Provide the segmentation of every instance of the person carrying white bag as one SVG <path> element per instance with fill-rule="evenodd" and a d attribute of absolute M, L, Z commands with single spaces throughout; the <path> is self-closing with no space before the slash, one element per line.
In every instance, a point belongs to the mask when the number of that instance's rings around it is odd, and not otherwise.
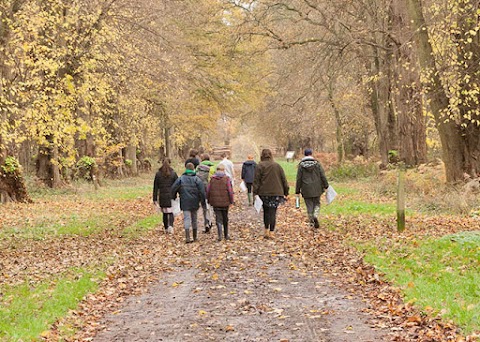
<path fill-rule="evenodd" d="M 318 217 L 320 210 L 320 197 L 324 191 L 328 189 L 329 185 L 323 168 L 319 161 L 312 157 L 313 151 L 308 147 L 304 152 L 305 157 L 300 161 L 298 168 L 296 180 L 296 192 L 297 199 L 301 193 L 307 208 L 307 214 L 309 219 L 310 225 L 317 229 L 320 227 Z"/>

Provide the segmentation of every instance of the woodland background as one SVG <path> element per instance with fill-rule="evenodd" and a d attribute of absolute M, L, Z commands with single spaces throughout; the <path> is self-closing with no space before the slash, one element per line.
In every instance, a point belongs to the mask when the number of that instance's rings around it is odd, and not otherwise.
<path fill-rule="evenodd" d="M 463 181 L 465 177 L 476 177 L 480 170 L 480 119 L 478 106 L 480 73 L 479 3 L 472 0 L 425 1 L 409 0 L 403 3 L 386 0 L 365 1 L 329 0 L 251 1 L 227 0 L 175 1 L 121 0 L 3 0 L 0 5 L 0 189 L 2 200 L 29 201 L 21 169 L 52 188 L 79 177 L 97 179 L 134 175 L 166 156 L 184 156 L 191 147 L 203 147 L 207 152 L 213 145 L 232 144 L 236 159 L 265 145 L 300 151 L 306 145 L 320 151 L 336 153 L 338 163 L 356 156 L 380 160 L 382 165 L 399 161 L 414 166 L 440 158 L 444 161 L 447 183 Z"/>
<path fill-rule="evenodd" d="M 226 266 L 262 271 L 264 264 L 245 261 L 240 254 L 261 248 L 272 262 L 286 254 L 294 267 L 319 270 L 367 304 L 378 325 L 396 341 L 474 341 L 479 339 L 479 227 L 480 117 L 478 108 L 480 75 L 479 2 L 471 0 L 354 0 L 155 0 L 0 0 L 0 202 L 11 202 L 0 205 L 0 340 L 91 340 L 102 327 L 102 316 L 117 311 L 124 301 L 150 287 L 173 268 L 207 268 L 208 285 L 223 284 L 217 268 Z M 263 226 L 245 216 L 240 193 L 231 214 L 243 218 L 232 222 L 236 240 L 220 246 L 203 234 L 195 250 L 185 246 L 178 219 L 174 236 L 160 234 L 162 218 L 150 207 L 154 169 L 164 156 L 172 157 L 177 173 L 183 172 L 183 159 L 192 147 L 209 152 L 214 146 L 231 145 L 234 161 L 243 161 L 247 154 L 257 154 L 262 147 L 296 151 L 299 158 L 304 147 L 313 147 L 338 195 L 333 205 L 321 206 L 321 229 L 314 235 L 305 221 L 305 212 L 287 203 L 278 225 L 278 239 L 268 244 L 256 237 Z M 407 229 L 398 233 L 395 212 L 397 168 L 402 163 L 410 168 L 405 177 Z M 297 165 L 277 158 L 286 172 L 293 192 Z M 199 327 L 212 313 L 194 313 Z M 212 331 L 232 334 L 231 328 L 217 325 Z M 260 305 L 255 309 L 258 314 L 275 312 Z M 168 286 L 182 290 L 181 280 Z"/>

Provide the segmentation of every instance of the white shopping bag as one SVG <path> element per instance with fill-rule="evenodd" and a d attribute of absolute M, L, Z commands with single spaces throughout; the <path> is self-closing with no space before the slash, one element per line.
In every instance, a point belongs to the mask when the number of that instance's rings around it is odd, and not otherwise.
<path fill-rule="evenodd" d="M 257 213 L 260 213 L 261 208 L 262 210 L 263 202 L 258 195 L 256 195 L 254 201 L 254 208 L 256 209 Z"/>
<path fill-rule="evenodd" d="M 331 185 L 327 188 L 326 193 L 326 200 L 328 206 L 333 200 L 334 200 L 337 195 L 337 194 L 333 187 Z"/>
<path fill-rule="evenodd" d="M 246 192 L 248 190 L 246 185 L 244 181 L 242 181 L 240 185 L 240 188 L 242 192 Z"/>
<path fill-rule="evenodd" d="M 178 199 L 174 200 L 172 200 L 171 203 L 172 209 L 174 216 L 178 216 L 181 212 L 180 205 L 180 200 Z"/>

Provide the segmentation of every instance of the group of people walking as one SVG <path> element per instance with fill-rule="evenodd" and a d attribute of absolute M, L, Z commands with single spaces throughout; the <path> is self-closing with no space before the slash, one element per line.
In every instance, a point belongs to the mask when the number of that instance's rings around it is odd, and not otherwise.
<path fill-rule="evenodd" d="M 186 243 L 197 241 L 198 237 L 198 211 L 201 205 L 203 212 L 205 233 L 209 233 L 213 225 L 212 207 L 219 241 L 230 239 L 228 214 L 229 208 L 234 202 L 234 193 L 233 189 L 235 173 L 233 164 L 228 158 L 227 154 L 222 155 L 223 159 L 216 167 L 211 161 L 208 154 L 203 154 L 197 159 L 197 150 L 191 150 L 189 158 L 185 162 L 185 172 L 179 177 L 172 168 L 170 160 L 166 158 L 155 176 L 153 190 L 153 201 L 160 209 L 163 214 L 163 222 L 166 233 L 173 233 L 174 214 L 172 203 L 179 195 L 180 201 L 180 208 L 183 212 Z M 275 230 L 277 211 L 278 207 L 288 199 L 289 193 L 289 186 L 283 169 L 280 164 L 274 161 L 272 153 L 269 149 L 264 149 L 261 153 L 258 165 L 250 154 L 242 166 L 241 178 L 246 188 L 249 207 L 253 205 L 255 201 L 260 201 L 263 209 L 263 218 L 265 231 L 264 238 L 272 239 Z M 312 149 L 305 149 L 304 157 L 299 164 L 296 179 L 296 196 L 300 195 L 304 198 L 310 223 L 315 228 L 319 227 L 318 215 L 320 208 L 320 197 L 324 191 L 329 186 L 323 168 L 318 160 L 312 157 Z"/>

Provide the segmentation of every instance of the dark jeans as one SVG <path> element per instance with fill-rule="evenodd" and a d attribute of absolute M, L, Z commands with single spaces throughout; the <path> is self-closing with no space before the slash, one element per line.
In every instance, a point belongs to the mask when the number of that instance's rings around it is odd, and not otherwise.
<path fill-rule="evenodd" d="M 214 211 L 215 215 L 217 228 L 219 236 L 220 239 L 221 237 L 222 225 L 223 227 L 225 239 L 226 238 L 228 237 L 228 207 L 214 207 Z"/>
<path fill-rule="evenodd" d="M 174 216 L 173 213 L 163 213 L 163 222 L 165 230 L 167 230 L 168 227 L 171 226 L 173 227 L 174 220 Z"/>
<path fill-rule="evenodd" d="M 320 210 L 320 197 L 312 197 L 310 198 L 304 198 L 305 203 L 306 205 L 308 217 L 311 221 L 315 218 L 317 218 Z"/>
<path fill-rule="evenodd" d="M 263 206 L 264 220 L 265 229 L 268 229 L 273 232 L 275 228 L 276 222 L 276 218 L 277 208 L 273 207 L 274 208 L 271 207 Z"/>

